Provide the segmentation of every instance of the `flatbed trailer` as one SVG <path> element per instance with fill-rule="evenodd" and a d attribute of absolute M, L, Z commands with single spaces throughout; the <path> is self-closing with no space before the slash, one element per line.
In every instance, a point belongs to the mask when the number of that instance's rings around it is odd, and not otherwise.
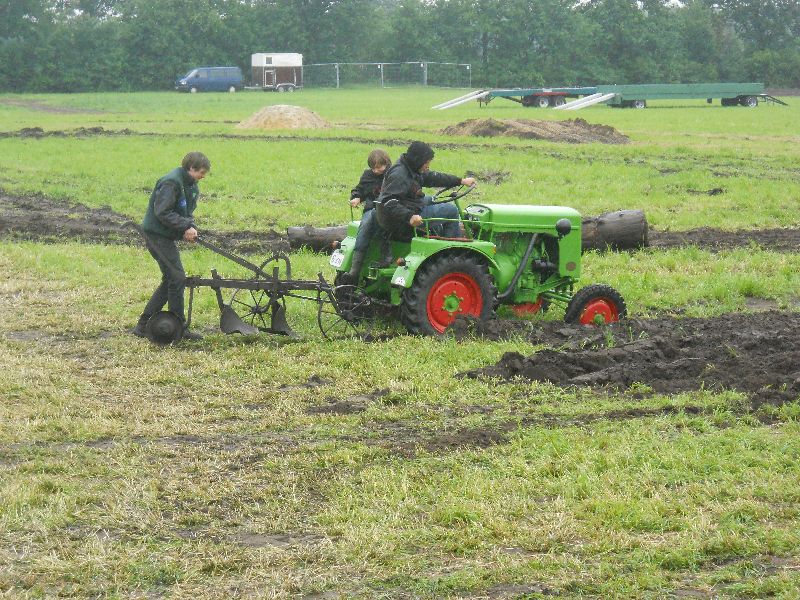
<path fill-rule="evenodd" d="M 785 104 L 781 101 L 766 94 L 764 83 L 697 83 L 693 84 L 643 84 L 621 85 L 597 85 L 598 93 L 614 95 L 605 103 L 613 107 L 622 107 L 645 108 L 648 100 L 665 99 L 669 100 L 678 99 L 706 99 L 707 103 L 712 103 L 714 99 L 720 99 L 722 106 L 744 106 L 755 107 L 761 101 L 769 101 Z"/>
<path fill-rule="evenodd" d="M 561 106 L 566 104 L 567 99 L 578 98 L 596 93 L 598 88 L 593 87 L 565 87 L 543 88 L 524 88 L 496 89 L 488 90 L 487 94 L 479 99 L 479 102 L 488 104 L 494 98 L 503 98 L 520 103 L 524 106 L 543 108 Z"/>
<path fill-rule="evenodd" d="M 614 107 L 637 108 L 646 108 L 648 100 L 665 99 L 706 99 L 709 104 L 715 99 L 720 99 L 722 106 L 742 106 L 755 107 L 760 102 L 771 102 L 786 105 L 783 101 L 765 93 L 764 83 L 697 83 L 695 84 L 652 84 L 606 85 L 576 87 L 484 89 L 475 90 L 457 98 L 437 105 L 432 108 L 443 110 L 475 100 L 480 104 L 487 104 L 497 97 L 505 98 L 526 106 L 545 108 L 550 107 L 562 110 L 575 110 L 602 103 Z"/>

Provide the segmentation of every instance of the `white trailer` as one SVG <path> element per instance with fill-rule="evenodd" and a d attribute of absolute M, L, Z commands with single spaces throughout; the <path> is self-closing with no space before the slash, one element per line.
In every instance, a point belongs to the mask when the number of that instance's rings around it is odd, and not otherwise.
<path fill-rule="evenodd" d="M 292 92 L 303 87 L 303 56 L 299 53 L 255 53 L 251 55 L 252 81 L 251 86 L 247 86 L 248 89 L 260 89 L 266 91 Z"/>

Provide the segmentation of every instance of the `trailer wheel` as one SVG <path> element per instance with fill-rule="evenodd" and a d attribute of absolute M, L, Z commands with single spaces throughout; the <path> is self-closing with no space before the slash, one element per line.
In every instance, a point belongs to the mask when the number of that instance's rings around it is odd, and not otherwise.
<path fill-rule="evenodd" d="M 460 315 L 467 315 L 482 319 L 488 319 L 493 312 L 496 300 L 496 290 L 486 264 L 474 256 L 467 254 L 445 254 L 433 257 L 420 268 L 411 287 L 404 291 L 401 312 L 401 320 L 411 334 L 440 335 Z"/>
<path fill-rule="evenodd" d="M 536 106 L 539 108 L 548 108 L 550 105 L 550 101 L 549 97 L 545 96 L 539 96 L 536 100 Z"/>
<path fill-rule="evenodd" d="M 280 93 L 284 93 L 286 90 L 284 86 L 282 85 L 281 85 L 277 87 L 277 91 Z"/>
<path fill-rule="evenodd" d="M 626 316 L 627 310 L 625 302 L 621 295 L 611 286 L 598 284 L 593 284 L 580 289 L 572 298 L 568 304 L 565 314 L 564 321 L 568 323 L 579 323 L 585 325 L 593 325 L 613 323 L 618 321 Z"/>
<path fill-rule="evenodd" d="M 193 86 L 189 89 L 190 93 L 194 94 L 198 92 L 198 88 Z"/>
<path fill-rule="evenodd" d="M 635 109 L 642 109 L 646 108 L 646 101 L 644 100 L 633 100 L 631 106 Z"/>
<path fill-rule="evenodd" d="M 740 102 L 742 106 L 752 107 L 751 108 L 758 106 L 758 98 L 755 96 L 745 96 L 741 98 Z"/>
<path fill-rule="evenodd" d="M 565 98 L 558 96 L 560 97 L 556 97 L 553 99 L 553 103 L 554 107 L 558 107 L 563 106 L 566 102 Z"/>

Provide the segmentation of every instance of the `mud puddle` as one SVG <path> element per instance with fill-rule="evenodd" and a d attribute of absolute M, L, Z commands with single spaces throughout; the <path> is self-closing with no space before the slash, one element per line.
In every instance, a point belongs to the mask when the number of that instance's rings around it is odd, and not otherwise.
<path fill-rule="evenodd" d="M 753 411 L 766 404 L 777 406 L 800 399 L 800 348 L 797 344 L 800 322 L 796 313 L 776 311 L 761 313 L 734 313 L 715 318 L 664 318 L 648 320 L 632 319 L 600 329 L 549 322 L 528 333 L 527 339 L 551 347 L 527 357 L 513 351 L 506 353 L 496 364 L 461 374 L 470 378 L 494 377 L 506 380 L 517 378 L 547 382 L 563 387 L 586 386 L 595 389 L 620 390 L 636 386 L 637 391 L 670 394 L 704 389 L 713 391 L 734 390 L 747 394 Z M 483 324 L 473 323 L 473 332 L 490 338 L 509 334 L 507 323 L 489 321 Z"/>
<path fill-rule="evenodd" d="M 713 252 L 723 250 L 752 246 L 757 246 L 767 250 L 782 252 L 800 252 L 800 229 L 788 228 L 781 228 L 741 231 L 725 231 L 717 229 L 704 227 L 691 230 L 674 232 L 653 230 L 652 227 L 648 232 L 648 238 L 649 248 L 664 249 L 693 246 Z"/>
<path fill-rule="evenodd" d="M 0 102 L 5 105 L 19 107 L 42 112 L 58 114 L 105 114 L 107 111 L 74 107 L 51 105 L 39 100 L 20 98 L 2 98 Z"/>

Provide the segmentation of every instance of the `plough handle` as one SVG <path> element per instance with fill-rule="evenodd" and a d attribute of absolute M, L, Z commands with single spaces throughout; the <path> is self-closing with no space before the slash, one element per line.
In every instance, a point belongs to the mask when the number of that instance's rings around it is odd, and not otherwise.
<path fill-rule="evenodd" d="M 255 264 L 239 256 L 225 250 L 199 237 L 197 237 L 196 242 L 217 254 L 218 254 L 266 278 L 272 278 Z"/>

